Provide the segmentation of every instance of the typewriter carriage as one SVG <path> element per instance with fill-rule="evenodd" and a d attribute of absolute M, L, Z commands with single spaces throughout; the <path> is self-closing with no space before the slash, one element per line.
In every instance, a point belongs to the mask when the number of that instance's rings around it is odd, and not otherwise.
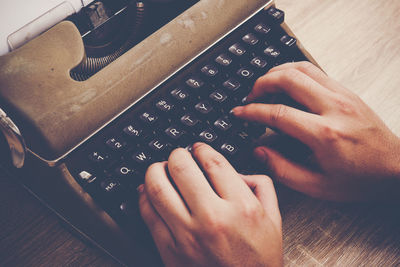
<path fill-rule="evenodd" d="M 196 56 L 262 9 L 271 7 L 274 3 L 261 0 L 244 1 L 236 0 L 221 2 L 219 8 L 214 8 L 215 1 L 199 1 L 199 2 L 158 31 L 139 43 L 113 62 L 85 81 L 79 82 L 71 78 L 70 71 L 80 64 L 85 56 L 84 45 L 80 33 L 73 23 L 64 21 L 19 49 L 0 58 L 0 104 L 20 129 L 27 145 L 26 162 L 22 169 L 15 172 L 20 181 L 80 234 L 126 264 L 141 261 L 148 263 L 152 266 L 159 259 L 142 251 L 139 244 L 127 239 L 116 224 L 93 200 L 73 178 L 68 167 L 68 155 L 76 148 L 164 81 L 170 77 Z M 315 63 L 299 42 L 298 47 L 309 59 Z M 293 36 L 284 22 L 281 27 Z M 220 9 L 225 10 L 222 15 Z"/>

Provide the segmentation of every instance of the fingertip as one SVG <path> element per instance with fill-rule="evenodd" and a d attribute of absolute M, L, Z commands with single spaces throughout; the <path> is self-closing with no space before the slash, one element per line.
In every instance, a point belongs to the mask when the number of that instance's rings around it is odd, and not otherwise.
<path fill-rule="evenodd" d="M 243 102 L 243 105 L 246 105 L 256 102 L 257 98 L 258 97 L 255 97 L 251 94 L 249 94 L 246 98 L 245 102 Z"/>
<path fill-rule="evenodd" d="M 184 157 L 190 156 L 190 152 L 186 149 L 181 147 L 177 147 L 179 148 L 174 149 L 170 154 L 168 158 L 168 164 L 165 165 L 169 165 L 176 160 L 178 160 Z M 194 144 L 191 149 L 192 151 L 194 146 Z"/>
<path fill-rule="evenodd" d="M 208 150 L 212 149 L 212 147 L 205 143 L 201 142 L 196 142 L 192 147 L 191 153 L 193 158 L 198 159 L 199 155 L 199 152 L 204 150 L 204 149 Z"/>
<path fill-rule="evenodd" d="M 265 175 L 246 175 L 240 174 L 241 177 L 252 190 L 259 184 L 263 184 L 264 183 L 268 185 L 272 185 L 273 187 L 273 182 L 271 178 L 269 176 Z"/>
<path fill-rule="evenodd" d="M 193 144 L 192 147 L 192 151 L 204 145 L 206 145 L 206 144 L 201 142 L 197 142 Z"/>
<path fill-rule="evenodd" d="M 254 149 L 254 154 L 257 159 L 265 163 L 268 163 L 268 150 L 264 147 L 258 147 Z"/>
<path fill-rule="evenodd" d="M 188 151 L 186 149 L 181 147 L 179 147 L 175 148 L 174 150 L 172 150 L 171 154 L 176 153 L 184 152 L 184 153 Z"/>
<path fill-rule="evenodd" d="M 166 161 L 162 162 L 157 162 L 150 165 L 147 169 L 145 173 L 145 177 L 144 184 L 148 185 L 149 184 L 153 183 L 155 178 L 156 179 L 159 176 L 160 172 L 161 170 L 161 172 L 166 169 L 167 162 Z M 135 189 L 139 190 L 139 187 L 142 185 L 140 185 Z M 142 187 L 141 189 L 143 189 Z"/>
<path fill-rule="evenodd" d="M 257 113 L 259 113 L 259 105 L 263 105 L 259 103 L 252 103 L 250 102 L 243 106 L 238 106 L 232 109 L 231 114 L 232 114 L 237 117 L 239 117 L 243 119 L 255 121 L 260 120 L 262 120 L 262 118 L 256 116 Z"/>
<path fill-rule="evenodd" d="M 272 180 L 269 176 L 263 175 L 252 175 L 248 176 L 242 176 L 243 179 L 252 191 L 255 196 L 263 207 L 266 212 L 275 223 L 276 225 L 281 226 L 281 220 L 279 208 L 274 184 Z"/>
<path fill-rule="evenodd" d="M 238 116 L 242 114 L 244 110 L 244 107 L 242 106 L 238 106 L 234 108 L 229 112 L 235 116 Z"/>
<path fill-rule="evenodd" d="M 144 184 L 140 184 L 136 189 L 139 194 L 142 194 L 144 191 Z"/>

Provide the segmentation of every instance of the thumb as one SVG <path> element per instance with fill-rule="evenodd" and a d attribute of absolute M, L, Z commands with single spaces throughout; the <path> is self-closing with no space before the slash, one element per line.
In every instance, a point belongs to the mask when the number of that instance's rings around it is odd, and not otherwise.
<path fill-rule="evenodd" d="M 278 202 L 274 186 L 272 180 L 268 176 L 262 175 L 241 175 L 242 178 L 253 192 L 255 196 L 259 201 L 263 207 L 266 212 L 270 215 L 277 225 L 281 226 L 281 218 L 279 209 Z"/>
<path fill-rule="evenodd" d="M 323 192 L 321 189 L 323 183 L 323 179 L 322 175 L 318 173 L 308 169 L 300 164 L 295 163 L 288 159 L 287 159 L 278 152 L 272 149 L 262 146 L 264 147 L 257 147 L 254 152 L 257 159 L 266 164 L 267 167 L 271 174 L 271 177 L 281 183 L 297 191 L 304 193 L 313 197 L 320 197 Z"/>

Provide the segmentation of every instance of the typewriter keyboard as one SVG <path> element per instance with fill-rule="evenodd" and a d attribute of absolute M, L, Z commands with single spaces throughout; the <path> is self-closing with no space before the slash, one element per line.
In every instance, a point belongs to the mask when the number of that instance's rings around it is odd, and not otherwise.
<path fill-rule="evenodd" d="M 251 90 L 255 80 L 272 68 L 282 63 L 307 60 L 297 46 L 296 39 L 288 35 L 281 26 L 284 19 L 283 11 L 273 8 L 261 11 L 210 48 L 157 88 L 71 154 L 68 160 L 71 172 L 77 181 L 93 198 L 105 210 L 122 226 L 132 230 L 132 223 L 139 225 L 140 218 L 137 205 L 136 187 L 144 182 L 144 175 L 148 166 L 154 162 L 166 160 L 173 149 L 179 147 L 189 148 L 191 144 L 199 141 L 207 143 L 226 156 L 239 171 L 249 171 L 252 167 L 251 153 L 253 141 L 265 132 L 265 127 L 241 121 L 230 115 L 230 110 L 237 105 L 243 105 L 243 100 Z"/>

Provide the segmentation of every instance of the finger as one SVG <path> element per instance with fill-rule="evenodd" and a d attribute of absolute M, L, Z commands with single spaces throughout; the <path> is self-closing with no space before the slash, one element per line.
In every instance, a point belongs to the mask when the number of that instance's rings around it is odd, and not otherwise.
<path fill-rule="evenodd" d="M 337 92 L 343 91 L 346 90 L 341 84 L 331 78 L 327 75 L 319 68 L 310 62 L 306 61 L 301 61 L 303 62 L 288 63 L 280 65 L 271 69 L 269 72 L 283 71 L 284 70 L 291 69 L 295 69 L 305 74 L 310 77 L 321 85 L 332 91 Z"/>
<path fill-rule="evenodd" d="M 274 186 L 272 180 L 268 176 L 262 175 L 242 175 L 242 178 L 253 192 L 269 216 L 279 225 L 281 224 L 281 218 L 279 209 L 278 202 Z"/>
<path fill-rule="evenodd" d="M 257 122 L 279 130 L 299 140 L 311 148 L 314 148 L 318 139 L 317 133 L 318 134 L 322 120 L 320 116 L 293 108 L 288 106 L 277 104 L 248 104 L 250 105 L 235 107 L 232 111 L 235 116 L 245 120 Z"/>
<path fill-rule="evenodd" d="M 168 169 L 170 174 L 183 198 L 190 210 L 192 215 L 195 213 L 200 212 L 205 208 L 213 204 L 213 202 L 219 199 L 218 195 L 213 190 L 200 168 L 195 161 L 192 156 L 186 149 L 178 148 L 171 153 L 168 162 Z"/>
<path fill-rule="evenodd" d="M 150 201 L 157 212 L 163 219 L 170 229 L 175 233 L 190 222 L 190 213 L 185 204 L 169 180 L 166 169 L 167 163 L 163 162 L 164 163 L 156 163 L 151 165 L 146 172 L 145 183 L 145 190 Z"/>
<path fill-rule="evenodd" d="M 169 228 L 158 214 L 151 204 L 146 193 L 144 191 L 144 186 L 142 185 L 138 188 L 139 194 L 139 206 L 141 215 L 148 228 L 161 255 L 165 255 L 169 251 L 164 251 L 172 246 L 175 246 L 175 240 L 172 235 Z"/>
<path fill-rule="evenodd" d="M 240 177 L 240 176 L 232 166 L 222 155 L 206 144 L 202 143 L 197 143 L 193 145 L 192 153 L 195 157 L 205 173 L 206 173 L 208 178 L 214 189 L 219 196 L 224 199 L 235 199 L 242 197 L 250 196 L 253 194 L 251 192 L 244 182 Z"/>
<path fill-rule="evenodd" d="M 271 172 L 271 177 L 272 177 L 279 182 L 293 189 L 304 193 L 313 197 L 321 197 L 323 192 L 322 188 L 323 186 L 323 178 L 321 174 L 312 171 L 283 157 L 280 153 L 266 147 L 259 147 L 255 149 L 255 156 L 261 161 L 266 164 L 268 168 Z"/>
<path fill-rule="evenodd" d="M 308 108 L 311 112 L 319 114 L 326 110 L 328 105 L 328 101 L 332 96 L 334 94 L 305 74 L 295 69 L 287 69 L 287 70 L 271 72 L 258 79 L 254 85 L 253 89 L 247 97 L 247 101 L 250 102 L 269 94 L 284 93 L 288 95 L 294 100 Z"/>

